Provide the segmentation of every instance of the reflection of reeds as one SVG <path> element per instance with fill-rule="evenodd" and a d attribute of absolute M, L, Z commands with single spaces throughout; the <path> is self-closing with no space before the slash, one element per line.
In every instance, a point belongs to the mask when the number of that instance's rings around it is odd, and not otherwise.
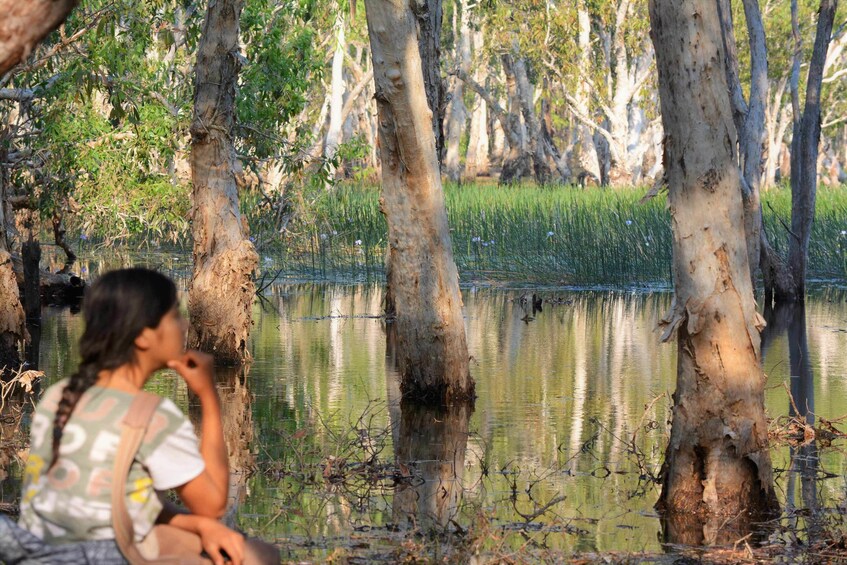
<path fill-rule="evenodd" d="M 642 190 L 585 189 L 565 187 L 471 185 L 447 186 L 445 191 L 455 258 L 463 277 L 574 283 L 668 282 L 670 278 L 671 239 L 669 217 L 664 196 L 641 203 Z M 273 252 L 271 242 L 280 240 L 272 234 L 258 235 L 271 256 L 283 252 L 286 269 L 324 278 L 352 278 L 369 280 L 382 274 L 387 232 L 386 223 L 379 210 L 379 188 L 343 186 L 315 201 L 311 222 L 288 234 L 283 247 Z M 818 192 L 817 211 L 810 248 L 809 267 L 814 276 L 844 276 L 847 257 L 843 230 L 847 230 L 847 191 L 823 188 Z M 765 193 L 765 223 L 774 246 L 782 252 L 788 241 L 781 223 L 790 220 L 790 195 L 786 189 Z M 261 230 L 262 222 L 255 217 L 256 230 Z"/>

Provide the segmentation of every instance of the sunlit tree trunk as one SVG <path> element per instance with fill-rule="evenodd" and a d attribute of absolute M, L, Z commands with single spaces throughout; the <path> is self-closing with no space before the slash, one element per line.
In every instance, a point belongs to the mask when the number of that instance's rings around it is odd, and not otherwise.
<path fill-rule="evenodd" d="M 249 357 L 247 341 L 251 325 L 251 312 L 255 289 L 251 276 L 258 264 L 258 257 L 246 233 L 246 225 L 240 213 L 235 179 L 240 170 L 233 143 L 235 119 L 235 99 L 240 57 L 239 48 L 239 19 L 242 6 L 241 0 L 217 0 L 209 4 L 197 56 L 194 114 L 191 126 L 192 211 L 193 257 L 194 265 L 189 298 L 190 327 L 188 345 L 212 353 L 219 363 L 236 364 Z"/>
<path fill-rule="evenodd" d="M 676 334 L 678 346 L 677 388 L 674 394 L 673 423 L 662 474 L 663 486 L 659 506 L 667 516 L 698 516 L 700 536 L 705 530 L 716 534 L 728 516 L 740 518 L 732 526 L 741 527 L 769 512 L 775 504 L 764 407 L 764 378 L 759 355 L 761 318 L 756 311 L 745 242 L 739 168 L 734 157 L 736 138 L 723 63 L 724 58 L 717 4 L 706 0 L 650 0 L 651 33 L 657 57 L 662 118 L 665 132 L 664 161 L 673 231 L 674 304 L 665 321 L 664 340 Z"/>
<path fill-rule="evenodd" d="M 7 175 L 5 169 L 0 168 L 0 377 L 8 375 L 20 367 L 20 346 L 23 342 L 26 334 L 25 315 L 21 300 L 19 289 L 13 267 L 7 235 L 6 201 L 7 197 Z M 0 147 L 0 162 L 5 161 L 5 151 Z"/>
<path fill-rule="evenodd" d="M 490 139 L 488 127 L 489 119 L 488 104 L 484 98 L 480 97 L 475 101 L 471 115 L 471 120 L 469 136 L 469 141 L 464 174 L 465 180 L 474 181 L 478 175 L 488 175 L 490 171 L 490 158 L 489 151 Z M 487 79 L 488 69 L 484 61 L 477 61 L 474 79 L 477 84 L 484 85 Z M 483 48 L 483 29 L 478 29 L 472 35 L 474 52 L 479 59 Z"/>
<path fill-rule="evenodd" d="M 395 306 L 397 331 L 397 353 L 404 396 L 437 401 L 473 397 L 474 385 L 470 373 L 457 269 L 454 261 L 434 138 L 424 87 L 419 53 L 413 47 L 416 35 L 415 16 L 403 0 L 368 0 L 365 5 L 373 62 L 378 110 L 383 192 L 381 207 L 388 224 L 389 281 Z"/>
<path fill-rule="evenodd" d="M 592 128 L 584 122 L 577 122 L 576 141 L 572 150 L 573 154 L 570 160 L 571 175 L 582 183 L 588 178 L 593 178 L 595 183 L 599 183 L 601 176 L 600 166 L 596 149 L 594 145 Z M 578 29 L 577 41 L 578 51 L 578 67 L 586 72 L 590 68 L 591 60 L 591 23 L 585 0 L 580 0 L 576 5 Z M 588 117 L 592 115 L 589 107 L 590 87 L 588 82 L 580 79 L 573 92 L 573 103 L 576 113 Z"/>

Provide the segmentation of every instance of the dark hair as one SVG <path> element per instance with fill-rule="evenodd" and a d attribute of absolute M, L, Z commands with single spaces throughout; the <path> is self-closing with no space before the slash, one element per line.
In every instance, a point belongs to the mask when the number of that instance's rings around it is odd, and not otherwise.
<path fill-rule="evenodd" d="M 177 302 L 177 291 L 173 282 L 166 276 L 153 270 L 141 268 L 131 268 L 111 271 L 103 275 L 86 291 L 82 306 L 85 329 L 80 341 L 80 353 L 81 359 L 77 372 L 71 376 L 63 391 L 55 416 L 52 443 L 52 467 L 57 461 L 63 429 L 82 394 L 96 382 L 100 371 L 113 369 L 135 360 L 135 350 L 134 341 L 145 328 L 156 328 L 164 316 Z"/>

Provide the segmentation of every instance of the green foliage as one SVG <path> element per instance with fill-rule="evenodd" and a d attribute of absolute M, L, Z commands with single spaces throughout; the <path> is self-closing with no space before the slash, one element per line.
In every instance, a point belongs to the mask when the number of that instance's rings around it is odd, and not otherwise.
<path fill-rule="evenodd" d="M 75 44 L 62 47 L 41 66 L 15 77 L 14 85 L 41 89 L 39 98 L 27 109 L 18 128 L 35 131 L 13 147 L 30 151 L 36 156 L 11 171 L 16 186 L 28 193 L 44 219 L 64 209 L 68 226 L 90 236 L 108 240 L 144 237 L 182 242 L 187 238 L 189 205 L 188 128 L 192 114 L 194 83 L 193 62 L 206 11 L 206 3 L 183 0 L 116 1 L 92 0 L 73 12 L 63 28 L 63 35 L 53 34 L 40 49 L 45 53 L 64 38 L 82 32 Z M 307 92 L 319 77 L 323 63 L 318 38 L 322 22 L 320 0 L 293 0 L 283 5 L 269 0 L 247 0 L 241 17 L 245 59 L 239 85 L 237 147 L 249 166 L 260 167 L 268 157 L 281 161 L 284 171 L 313 177 L 302 185 L 317 185 L 327 180 L 324 165 L 310 171 L 303 156 L 313 140 L 303 124 L 289 125 L 308 106 Z"/>
<path fill-rule="evenodd" d="M 244 152 L 249 155 L 264 158 L 279 154 L 281 141 L 275 134 L 308 104 L 307 94 L 312 81 L 320 79 L 323 66 L 322 54 L 318 51 L 317 40 L 320 22 L 316 20 L 315 13 L 319 8 L 316 0 L 294 0 L 281 6 L 270 0 L 251 0 L 244 8 L 241 25 L 247 60 L 241 72 L 238 101 L 238 119 Z"/>

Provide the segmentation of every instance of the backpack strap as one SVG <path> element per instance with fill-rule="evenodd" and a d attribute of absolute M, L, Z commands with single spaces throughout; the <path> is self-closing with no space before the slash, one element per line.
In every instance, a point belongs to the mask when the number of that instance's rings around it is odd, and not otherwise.
<path fill-rule="evenodd" d="M 122 553 L 132 565 L 142 565 L 150 562 L 142 556 L 135 544 L 134 529 L 132 521 L 126 507 L 126 484 L 130 468 L 145 435 L 149 423 L 161 400 L 160 396 L 140 390 L 135 396 L 126 415 L 122 421 L 122 432 L 113 469 L 113 485 L 111 495 L 112 519 L 116 542 Z"/>

